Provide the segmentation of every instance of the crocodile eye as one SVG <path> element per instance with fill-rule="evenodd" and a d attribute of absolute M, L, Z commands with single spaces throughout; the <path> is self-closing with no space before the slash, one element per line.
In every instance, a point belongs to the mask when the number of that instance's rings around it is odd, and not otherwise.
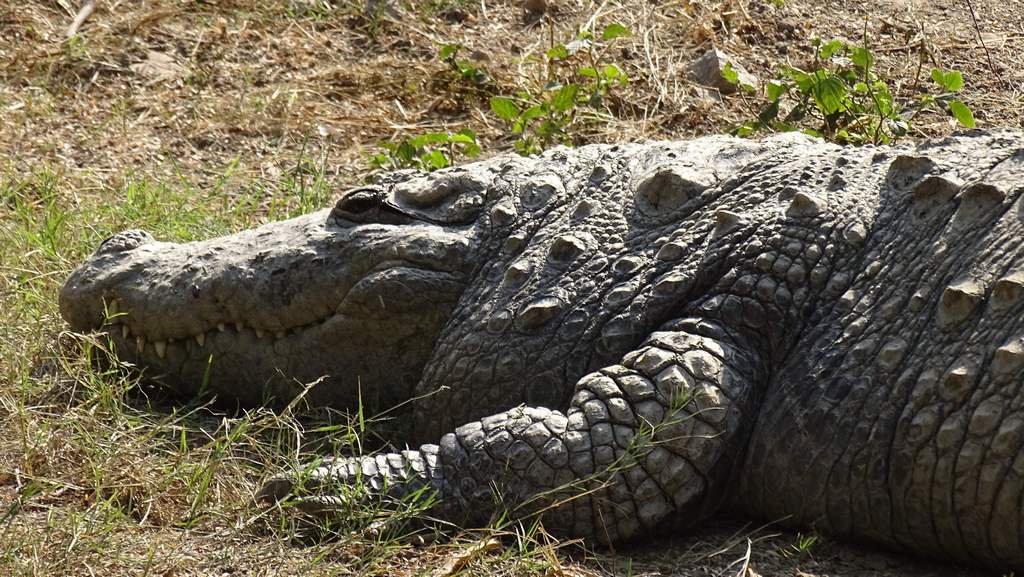
<path fill-rule="evenodd" d="M 152 236 L 147 232 L 139 229 L 131 229 L 116 234 L 105 239 L 100 245 L 97 250 L 97 254 L 108 253 L 122 252 L 134 249 L 141 245 L 154 240 Z"/>
<path fill-rule="evenodd" d="M 334 208 L 333 212 L 335 216 L 343 218 L 349 215 L 354 216 L 363 215 L 375 209 L 379 209 L 382 203 L 382 197 L 377 191 L 365 189 L 357 189 L 345 195 L 339 199 Z"/>

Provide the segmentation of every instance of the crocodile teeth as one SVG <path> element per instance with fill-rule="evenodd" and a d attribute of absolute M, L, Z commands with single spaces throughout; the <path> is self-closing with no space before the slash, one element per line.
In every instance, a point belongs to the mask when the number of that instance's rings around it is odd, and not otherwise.
<path fill-rule="evenodd" d="M 164 358 L 166 354 L 167 342 L 165 341 L 155 341 L 153 344 L 155 352 L 160 359 Z"/>
<path fill-rule="evenodd" d="M 255 335 L 256 333 L 257 338 L 261 339 L 263 338 L 265 334 L 263 330 L 259 329 L 254 329 Z"/>
<path fill-rule="evenodd" d="M 122 338 L 127 339 L 128 335 L 129 337 L 130 331 L 129 326 L 126 324 L 122 324 Z"/>
<path fill-rule="evenodd" d="M 286 334 L 286 331 L 276 331 L 275 334 L 275 339 L 279 339 L 283 338 Z"/>
<path fill-rule="evenodd" d="M 107 306 L 107 314 L 108 318 L 112 319 L 118 315 L 119 311 L 119 302 L 115 299 L 109 302 Z"/>
<path fill-rule="evenodd" d="M 203 347 L 205 344 L 205 333 L 200 333 L 195 335 L 195 340 L 200 347 Z"/>
<path fill-rule="evenodd" d="M 226 327 L 225 323 L 222 322 L 217 324 L 217 328 L 219 332 L 225 332 L 226 328 Z"/>
<path fill-rule="evenodd" d="M 244 324 L 241 322 L 236 322 L 235 325 L 235 331 L 241 333 L 244 328 Z"/>
<path fill-rule="evenodd" d="M 146 342 L 145 337 L 141 336 L 136 336 L 136 349 L 138 354 L 142 354 Z"/>

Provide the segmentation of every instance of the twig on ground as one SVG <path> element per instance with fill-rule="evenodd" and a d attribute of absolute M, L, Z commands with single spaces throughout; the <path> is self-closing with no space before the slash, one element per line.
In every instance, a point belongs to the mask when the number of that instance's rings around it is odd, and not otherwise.
<path fill-rule="evenodd" d="M 96 4 L 96 0 L 84 0 L 77 14 L 72 22 L 69 26 L 66 32 L 66 37 L 70 38 L 76 35 L 81 26 L 92 14 L 95 10 Z"/>
<path fill-rule="evenodd" d="M 992 60 L 990 52 L 982 36 L 976 14 L 971 0 L 965 0 L 969 10 L 977 37 L 986 55 L 990 70 L 995 74 L 997 73 L 996 69 Z"/>

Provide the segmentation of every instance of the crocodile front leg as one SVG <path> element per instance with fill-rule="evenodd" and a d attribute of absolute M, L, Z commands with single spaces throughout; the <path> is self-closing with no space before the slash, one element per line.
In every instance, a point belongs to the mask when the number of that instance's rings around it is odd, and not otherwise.
<path fill-rule="evenodd" d="M 436 490 L 439 498 L 431 514 L 462 525 L 483 524 L 502 508 L 518 519 L 543 512 L 546 526 L 562 534 L 590 538 L 605 543 L 623 541 L 644 532 L 676 512 L 684 525 L 695 522 L 717 507 L 730 474 L 743 449 L 765 371 L 763 363 L 740 335 L 731 333 L 715 322 L 689 317 L 668 323 L 617 364 L 581 378 L 567 412 L 523 406 L 463 425 L 441 439 L 440 445 L 425 445 L 414 451 L 330 461 L 312 472 L 311 480 L 298 489 L 280 480 L 269 482 L 262 495 L 281 498 L 291 489 L 321 503 L 331 501 L 328 488 L 348 484 L 397 497 L 424 486 Z"/>

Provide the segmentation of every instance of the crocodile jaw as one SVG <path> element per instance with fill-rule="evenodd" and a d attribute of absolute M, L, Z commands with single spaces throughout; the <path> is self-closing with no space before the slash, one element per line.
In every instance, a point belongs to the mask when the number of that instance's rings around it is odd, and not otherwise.
<path fill-rule="evenodd" d="M 309 394 L 312 402 L 348 407 L 364 401 L 384 410 L 408 397 L 464 287 L 474 245 L 468 232 L 431 225 L 339 225 L 324 211 L 220 238 L 184 244 L 158 242 L 142 231 L 128 231 L 110 238 L 69 278 L 60 295 L 60 311 L 75 331 L 106 330 L 120 358 L 141 367 L 149 378 L 189 393 L 206 387 L 249 404 L 294 397 L 308 383 L 323 379 Z"/>

